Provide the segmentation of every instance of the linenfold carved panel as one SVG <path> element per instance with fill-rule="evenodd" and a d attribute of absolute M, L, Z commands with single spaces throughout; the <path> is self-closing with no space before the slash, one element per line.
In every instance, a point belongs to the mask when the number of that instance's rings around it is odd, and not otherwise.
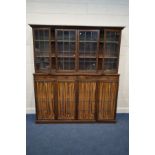
<path fill-rule="evenodd" d="M 74 119 L 75 117 L 75 83 L 73 82 L 63 82 L 58 81 L 58 119 Z"/>
<path fill-rule="evenodd" d="M 37 107 L 38 119 L 54 119 L 55 115 L 54 114 L 54 82 L 52 81 L 37 81 L 35 82 L 36 88 L 36 97 Z"/>
<path fill-rule="evenodd" d="M 78 119 L 95 119 L 95 98 L 96 86 L 96 82 L 79 82 L 79 96 L 78 111 Z"/>

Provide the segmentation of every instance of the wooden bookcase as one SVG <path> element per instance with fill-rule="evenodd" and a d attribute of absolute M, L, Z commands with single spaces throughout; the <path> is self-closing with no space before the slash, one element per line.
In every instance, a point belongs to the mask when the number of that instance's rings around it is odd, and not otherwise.
<path fill-rule="evenodd" d="M 34 84 L 36 108 L 36 123 L 74 122 L 115 122 L 118 90 L 119 82 L 118 66 L 119 62 L 119 57 L 121 34 L 122 27 L 115 27 L 71 26 L 30 25 L 33 31 L 34 55 L 34 64 L 35 68 L 34 79 Z"/>

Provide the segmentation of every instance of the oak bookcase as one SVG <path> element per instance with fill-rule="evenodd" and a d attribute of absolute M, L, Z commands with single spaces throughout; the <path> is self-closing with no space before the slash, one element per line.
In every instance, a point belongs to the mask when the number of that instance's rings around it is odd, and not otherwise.
<path fill-rule="evenodd" d="M 36 122 L 39 123 L 74 122 L 115 122 L 119 81 L 118 67 L 121 36 L 121 31 L 124 27 L 106 27 L 84 26 L 71 26 L 49 25 L 31 25 L 33 32 L 34 56 L 34 64 L 35 68 L 34 79 L 35 103 L 36 107 Z"/>

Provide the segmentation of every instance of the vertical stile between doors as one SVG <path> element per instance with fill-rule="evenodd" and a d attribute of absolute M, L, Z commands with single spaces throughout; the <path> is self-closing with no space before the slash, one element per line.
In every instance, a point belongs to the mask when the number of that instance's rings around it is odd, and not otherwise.
<path fill-rule="evenodd" d="M 54 84 L 55 90 L 54 91 L 55 101 L 54 106 L 55 118 L 57 121 L 58 117 L 58 83 L 55 79 Z"/>
<path fill-rule="evenodd" d="M 95 99 L 96 97 L 95 106 L 95 119 L 97 122 L 98 118 L 98 110 L 99 98 L 98 100 L 99 96 L 98 94 L 99 92 L 98 88 L 99 90 L 98 85 L 98 81 L 96 81 L 96 86 Z"/>
<path fill-rule="evenodd" d="M 76 92 L 75 97 L 75 119 L 78 120 L 78 112 L 79 98 L 79 90 L 78 79 L 76 79 L 75 82 L 75 94 Z"/>

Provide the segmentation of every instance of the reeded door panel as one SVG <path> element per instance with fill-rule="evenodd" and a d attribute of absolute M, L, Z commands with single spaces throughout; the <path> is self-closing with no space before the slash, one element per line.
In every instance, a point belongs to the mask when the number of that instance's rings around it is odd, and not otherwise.
<path fill-rule="evenodd" d="M 37 114 L 37 118 L 41 120 L 48 120 L 53 119 L 55 118 L 54 111 L 54 82 L 52 81 L 37 81 L 35 82 L 36 92 L 36 102 Z"/>
<path fill-rule="evenodd" d="M 95 103 L 96 82 L 92 82 L 92 81 L 90 82 L 79 82 L 79 95 L 78 112 L 78 119 L 83 120 L 94 120 L 95 118 Z"/>
<path fill-rule="evenodd" d="M 99 81 L 99 103 L 98 112 L 99 110 L 98 115 L 98 120 L 103 120 L 114 119 L 115 111 L 115 107 L 117 100 L 118 83 L 116 82 L 105 82 L 101 81 L 100 83 Z"/>
<path fill-rule="evenodd" d="M 64 81 L 58 81 L 58 106 L 57 104 L 58 108 L 58 119 L 62 119 L 66 120 L 71 119 L 75 119 L 75 82 L 73 81 L 66 82 Z"/>

